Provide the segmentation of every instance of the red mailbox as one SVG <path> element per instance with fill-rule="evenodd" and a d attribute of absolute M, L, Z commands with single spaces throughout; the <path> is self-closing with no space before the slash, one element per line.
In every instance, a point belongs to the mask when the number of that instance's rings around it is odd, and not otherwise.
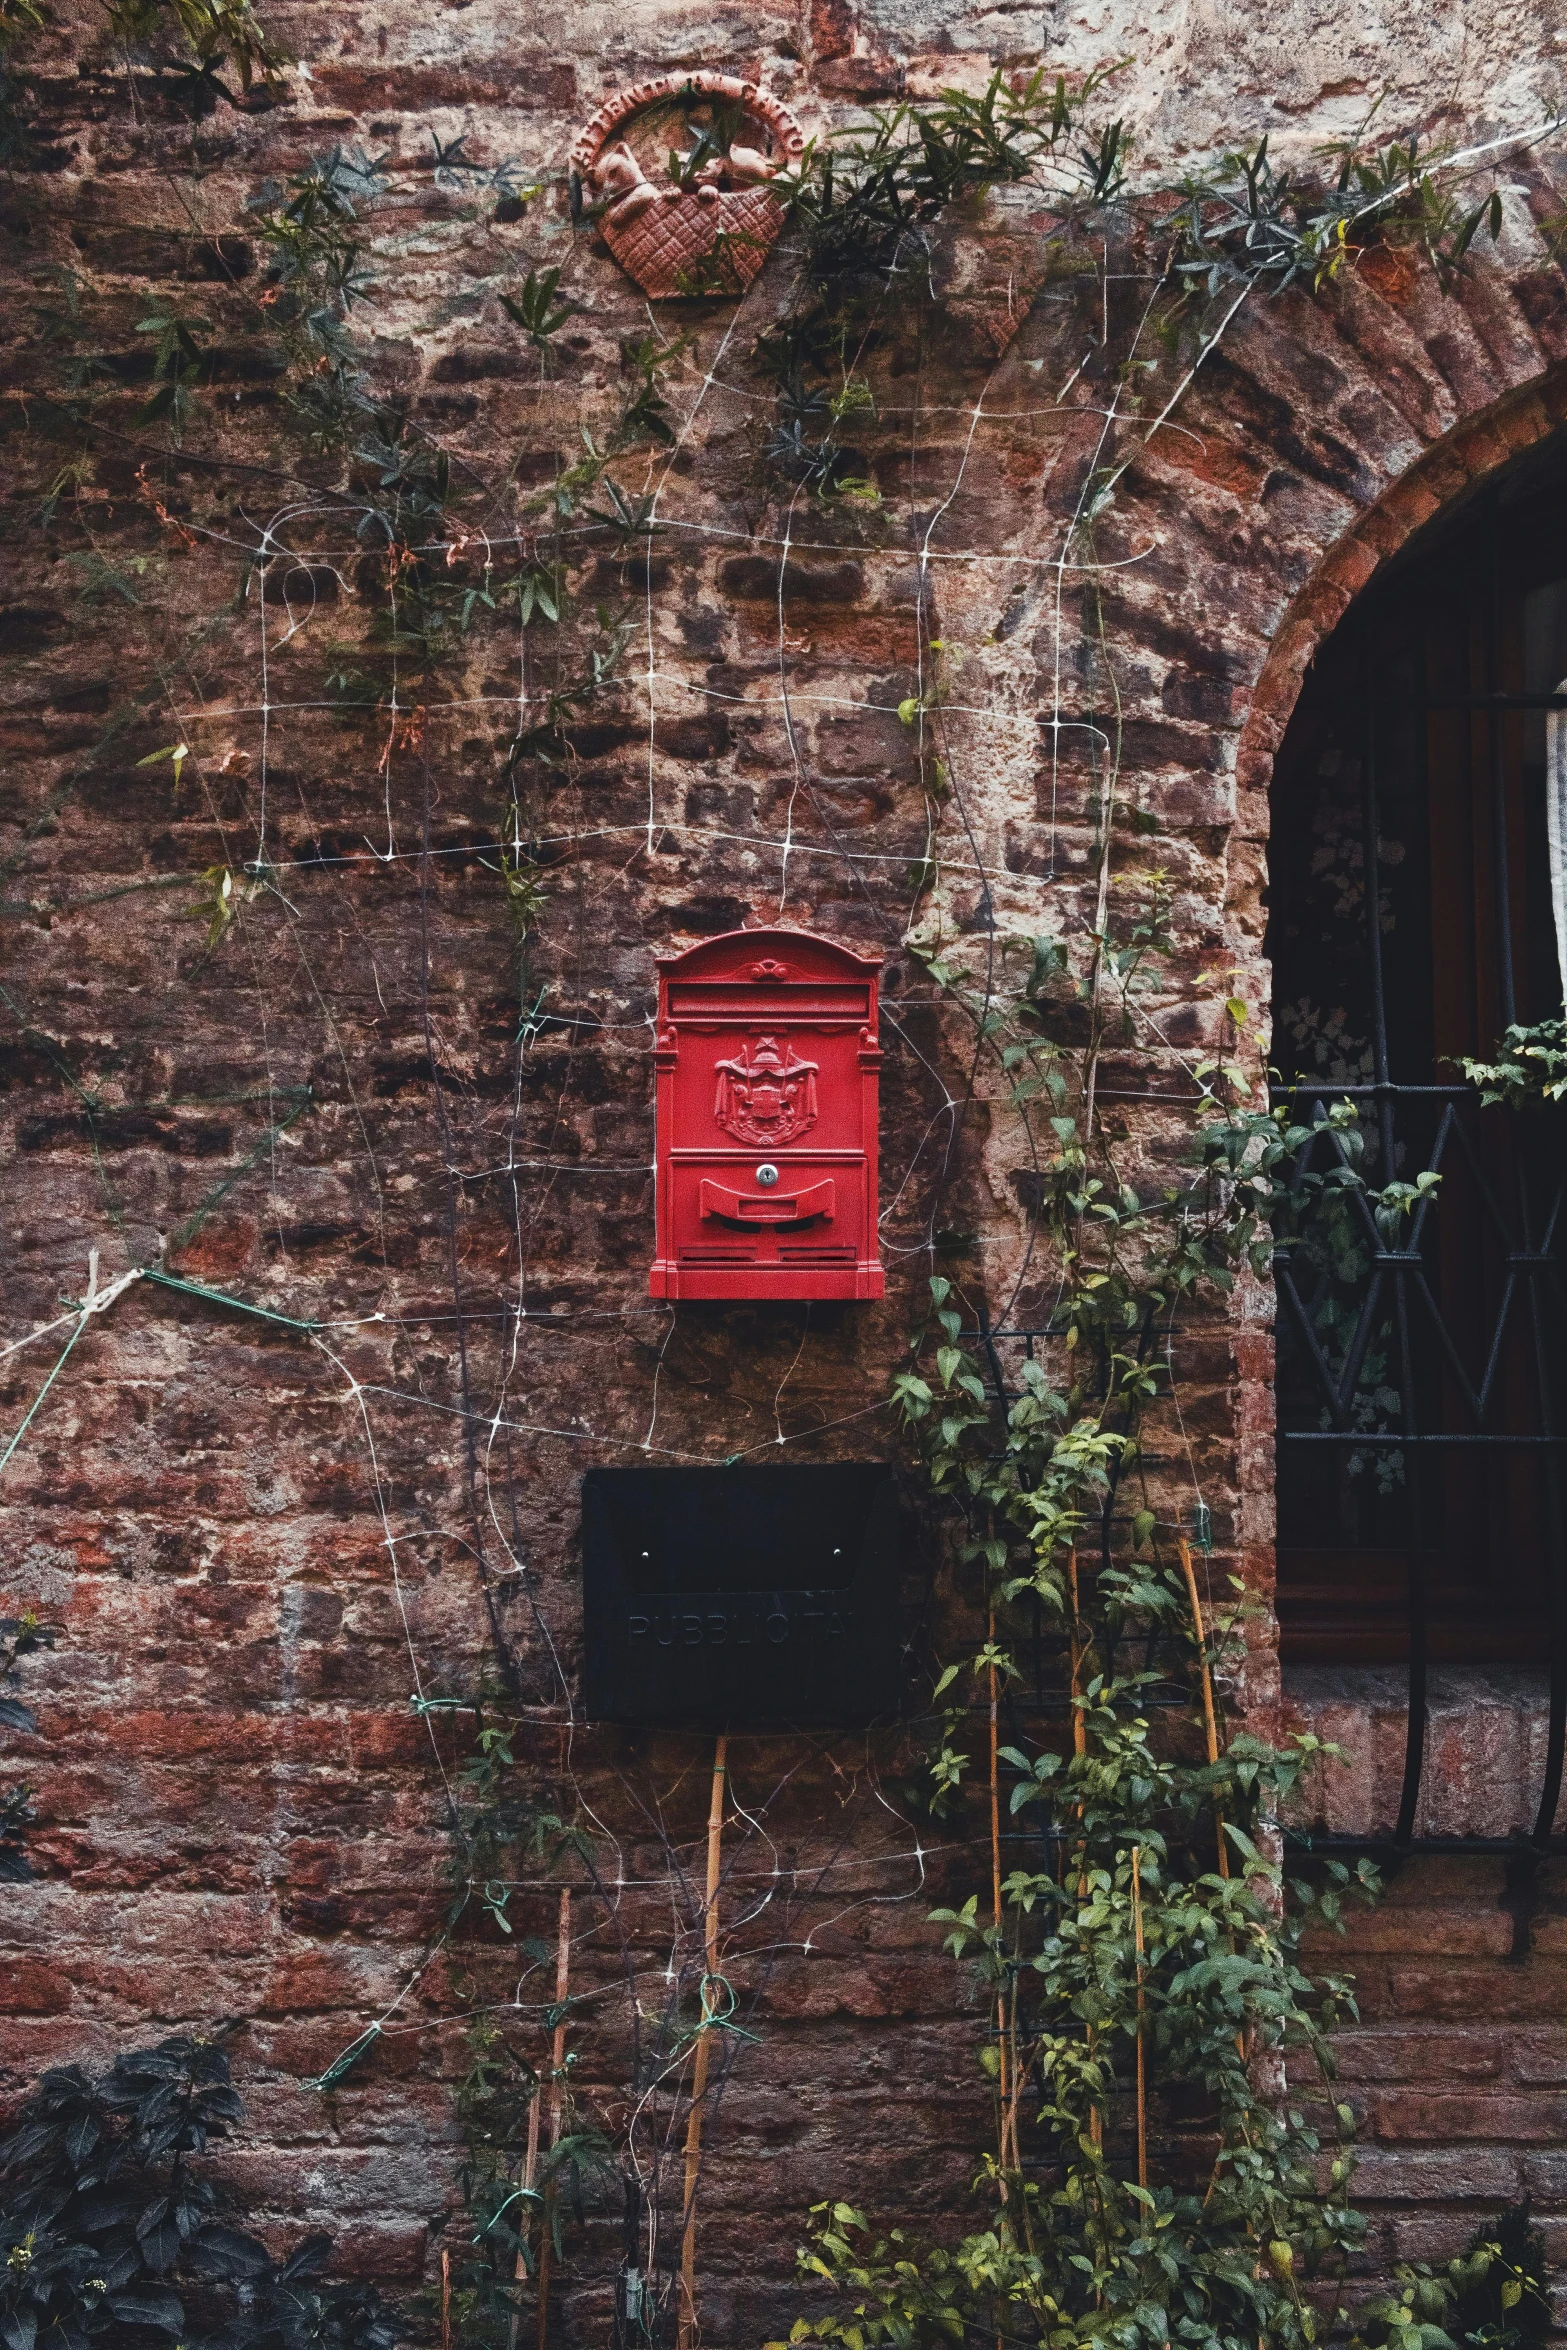
<path fill-rule="evenodd" d="M 877 1115 L 878 1107 L 877 964 L 827 940 L 784 929 L 727 933 L 660 962 L 656 1036 L 656 1256 L 649 1283 L 654 1296 L 708 1299 L 879 1298 L 885 1285 L 877 1247 Z"/>

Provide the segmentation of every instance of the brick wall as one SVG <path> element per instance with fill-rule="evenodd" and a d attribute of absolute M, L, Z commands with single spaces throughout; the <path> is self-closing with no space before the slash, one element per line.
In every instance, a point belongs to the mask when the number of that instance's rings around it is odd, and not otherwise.
<path fill-rule="evenodd" d="M 1449 2257 L 1501 2205 L 1527 2196 L 1535 2207 L 1553 2264 L 1567 2251 L 1561 2143 L 1567 2119 L 1567 2036 L 1562 2023 L 1561 1867 L 1551 1862 L 1530 1889 L 1511 1882 L 1502 1859 L 1419 1858 L 1394 1871 L 1380 1907 L 1351 1920 L 1344 1943 L 1322 1946 L 1323 1963 L 1345 1964 L 1355 1975 L 1362 2021 L 1339 2037 L 1342 2084 L 1361 2125 L 1357 2198 L 1372 2220 L 1370 2260 Z"/>
<path fill-rule="evenodd" d="M 826 127 L 857 97 L 982 73 L 994 29 L 980 17 L 810 8 L 580 11 L 569 42 L 481 4 L 425 19 L 281 12 L 312 73 L 274 113 L 220 113 L 189 136 L 150 90 L 73 64 L 81 27 L 43 36 L 43 161 L 6 198 L 13 414 L 45 364 L 46 269 L 77 271 L 116 381 L 145 376 L 148 301 L 176 295 L 213 319 L 217 390 L 185 448 L 152 469 L 124 396 L 53 536 L 24 527 L 6 549 L 6 1331 L 53 1318 L 100 1250 L 102 1280 L 175 1249 L 176 1268 L 318 1333 L 138 1284 L 84 1337 L 3 1480 L 6 1589 L 59 1623 L 60 1647 L 30 1667 L 42 1880 L 6 1893 L 5 2084 L 178 2024 L 240 2017 L 234 2060 L 258 2127 L 229 2168 L 280 2225 L 328 2224 L 394 2284 L 422 2274 L 452 2195 L 458 2018 L 478 1993 L 543 2011 L 552 1977 L 515 1952 L 556 1932 L 553 1882 L 418 1972 L 445 1905 L 443 1791 L 459 1730 L 408 1699 L 470 1691 L 501 1636 L 546 1776 L 598 1824 L 598 1890 L 577 1877 L 573 1984 L 603 1990 L 605 2021 L 582 2039 L 588 2100 L 625 2123 L 631 2014 L 697 1965 L 707 1743 L 572 1724 L 580 1636 L 576 1480 L 595 1461 L 885 1455 L 885 1384 L 939 1231 L 962 1278 L 1001 1297 L 1024 1268 L 1026 1177 L 1005 1127 L 962 1099 L 967 1063 L 900 946 L 927 816 L 899 701 L 917 689 L 918 624 L 953 646 L 943 920 L 958 935 L 1082 926 L 1095 814 L 1085 771 L 1049 761 L 1057 548 L 1100 432 L 1092 402 L 1053 406 L 1095 324 L 1076 303 L 1015 297 L 1043 222 L 1016 198 L 941 253 L 951 307 L 887 322 L 863 453 L 884 502 L 869 519 L 780 500 L 757 463 L 770 409 L 753 342 L 784 298 L 780 261 L 742 307 L 701 308 L 668 392 L 680 426 L 650 566 L 604 564 L 592 590 L 652 624 L 622 694 L 583 722 L 536 812 L 551 893 L 523 986 L 503 897 L 484 859 L 518 692 L 516 638 L 478 643 L 460 689 L 391 742 L 319 707 L 330 643 L 359 635 L 369 595 L 351 534 L 321 505 L 291 537 L 312 583 L 248 580 L 242 553 L 297 485 L 235 472 L 227 412 L 268 425 L 272 362 L 245 288 L 244 202 L 267 177 L 337 138 L 389 153 L 393 200 L 377 231 L 376 364 L 507 509 L 507 479 L 546 479 L 612 399 L 646 307 L 549 194 L 512 220 L 432 186 L 428 132 L 549 170 L 610 88 L 681 63 L 760 73 Z M 1150 1095 L 1215 1028 L 1207 971 L 1266 1001 L 1260 954 L 1270 766 L 1307 662 L 1357 590 L 1420 523 L 1558 426 L 1567 405 L 1567 303 L 1530 223 L 1562 209 L 1549 153 L 1519 160 L 1503 247 L 1449 294 L 1413 264 L 1373 265 L 1321 302 L 1295 293 L 1238 317 L 1166 434 L 1138 456 L 1098 540 L 1126 730 L 1127 862 L 1170 869 L 1182 955 L 1114 1106 L 1132 1166 L 1155 1167 L 1180 1130 Z M 830 2187 L 883 2210 L 940 2209 L 978 2137 L 967 1994 L 921 1920 L 962 1854 L 924 1855 L 896 1800 L 896 1743 L 737 1741 L 735 1795 L 764 1825 L 730 1829 L 729 1965 L 761 2044 L 734 2043 L 702 2194 L 707 2339 L 757 2342 L 782 2318 L 805 2205 Z M 649 1301 L 652 954 L 777 914 L 886 955 L 885 1306 L 665 1310 Z M 1520 2187 L 1567 2212 L 1554 2140 L 1565 2060 L 1551 1900 L 1521 1925 L 1480 1863 L 1412 1866 L 1352 1943 L 1366 2014 L 1343 2056 L 1369 2135 L 1363 2180 L 1387 2248 L 1435 2248 Z M 1183 1340 L 1185 1419 L 1227 1566 L 1271 1588 L 1270 1299 L 1256 1289 Z M 1200 30 L 1136 68 L 1128 108 L 1164 158 L 1213 139 L 1221 54 Z M 553 377 L 523 362 L 493 296 L 506 271 L 557 259 L 586 305 Z M 254 851 L 263 782 L 276 883 L 210 952 L 190 912 L 202 871 Z M 1331 73 L 1306 87 L 1260 16 L 1233 39 L 1313 130 L 1343 127 Z M 1064 707 L 1105 695 L 1071 579 L 1064 581 Z M 1520 119 L 1552 34 L 1546 24 L 1481 91 L 1502 120 Z M 602 2339 L 606 2262 L 590 2253 L 563 2296 L 565 2339 Z M 54 1358 L 46 1342 L 0 1366 L 8 1431 Z M 309 2082 L 395 2001 L 387 2037 L 334 2093 Z M 23 510 L 36 509 L 58 459 L 27 442 Z M 1278 1678 L 1262 1641 L 1248 1701 L 1267 1720 Z M 650 2160 L 675 2118 L 655 2101 L 639 2125 Z M 549 1016 L 518 1055 L 519 989 Z M 178 730 L 191 758 L 145 766 Z"/>

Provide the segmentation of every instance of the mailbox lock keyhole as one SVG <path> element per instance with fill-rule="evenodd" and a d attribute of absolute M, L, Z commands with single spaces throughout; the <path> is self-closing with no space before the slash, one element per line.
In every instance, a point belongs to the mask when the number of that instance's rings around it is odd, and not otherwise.
<path fill-rule="evenodd" d="M 778 1166 L 769 1162 L 764 1162 L 756 1167 L 754 1179 L 759 1186 L 770 1188 L 776 1185 L 780 1178 Z"/>

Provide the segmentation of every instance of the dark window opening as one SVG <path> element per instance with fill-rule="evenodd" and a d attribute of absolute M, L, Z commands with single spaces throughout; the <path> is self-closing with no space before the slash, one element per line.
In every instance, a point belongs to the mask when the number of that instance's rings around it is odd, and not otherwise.
<path fill-rule="evenodd" d="M 1490 1057 L 1505 1026 L 1560 1017 L 1564 998 L 1548 784 L 1567 769 L 1567 458 L 1532 466 L 1415 545 L 1349 613 L 1312 668 L 1277 763 L 1272 802 L 1268 951 L 1274 967 L 1273 1057 L 1282 1094 L 1308 1124 L 1346 1096 L 1358 1105 L 1368 1183 L 1442 1178 L 1430 1202 L 1382 1231 L 1364 1207 L 1313 1211 L 1278 1261 L 1278 1605 L 1285 1662 L 1409 1663 L 1412 1751 L 1418 1744 L 1426 1661 L 1551 1661 L 1553 1718 L 1543 1819 L 1553 1816 L 1567 1709 L 1567 1626 L 1563 1620 L 1563 1432 L 1567 1430 L 1567 1287 L 1563 1264 L 1567 1108 L 1481 1108 L 1456 1059 Z M 1338 1147 L 1324 1131 L 1307 1152 L 1307 1165 L 1328 1167 Z"/>

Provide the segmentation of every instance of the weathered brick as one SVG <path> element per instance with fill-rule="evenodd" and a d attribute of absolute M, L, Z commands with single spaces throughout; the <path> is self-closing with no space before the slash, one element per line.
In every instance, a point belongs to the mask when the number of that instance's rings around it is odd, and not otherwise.
<path fill-rule="evenodd" d="M 583 1726 L 571 1713 L 582 1640 L 576 1485 L 588 1464 L 728 1455 L 787 1435 L 872 1458 L 893 1449 L 878 1408 L 941 1233 L 970 1282 L 1013 1279 L 1029 1187 L 987 1106 L 950 1143 L 969 1065 L 901 947 L 929 819 L 915 733 L 895 711 L 941 679 L 943 922 L 975 964 L 991 936 L 1092 923 L 1102 767 L 1037 723 L 1121 720 L 1117 875 L 1159 862 L 1176 888 L 1176 947 L 1145 1003 L 1165 1043 L 1114 1046 L 1101 1111 L 1135 1181 L 1175 1166 L 1185 1056 L 1220 1042 L 1213 976 L 1264 1006 L 1266 787 L 1306 671 L 1353 597 L 1424 522 L 1567 417 L 1561 289 L 1536 252 L 1488 251 L 1453 298 L 1412 247 L 1368 252 L 1339 294 L 1251 305 L 1097 519 L 1108 646 L 1101 656 L 1081 573 L 1052 568 L 1100 450 L 1105 379 L 1083 375 L 1070 284 L 1027 290 L 1056 226 L 1015 190 L 932 249 L 953 315 L 913 331 L 913 279 L 866 349 L 879 406 L 848 421 L 878 502 L 782 492 L 762 461 L 774 389 L 751 355 L 788 278 L 782 255 L 744 308 L 688 304 L 659 315 L 692 345 L 668 384 L 677 448 L 616 453 L 617 480 L 658 486 L 660 532 L 628 553 L 595 547 L 577 597 L 632 626 L 619 686 L 576 709 L 534 806 L 546 910 L 521 951 L 494 869 L 508 748 L 573 630 L 479 633 L 404 739 L 312 709 L 333 638 L 388 614 L 386 564 L 320 499 L 245 596 L 234 547 L 273 493 L 206 465 L 228 430 L 215 400 L 147 478 L 205 553 L 188 560 L 137 481 L 142 452 L 103 449 L 76 518 L 105 560 L 148 562 L 138 602 L 81 603 L 64 525 L 12 541 L 0 647 L 14 656 L 0 803 L 16 1034 L 0 1040 L 9 1336 L 55 1316 L 99 1246 L 106 1272 L 153 1261 L 321 1327 L 313 1337 L 141 1287 L 90 1328 L 5 1477 L 7 1592 L 39 1599 L 67 1639 L 26 1671 L 42 1734 L 10 1750 L 39 1784 L 41 1882 L 7 1891 L 5 2086 L 166 2029 L 243 2016 L 234 2049 L 255 2132 L 222 2166 L 277 2239 L 334 2226 L 345 2266 L 396 2284 L 419 2277 L 452 2198 L 466 2009 L 491 2006 L 543 2057 L 555 1889 L 514 1888 L 506 1934 L 469 1911 L 451 1948 L 417 1974 L 451 1898 L 444 1805 L 467 1735 L 408 1699 L 474 1691 L 505 1631 L 531 1765 L 602 1823 L 601 1891 L 579 1894 L 582 2101 L 617 2127 L 630 2077 L 630 2010 L 659 2011 L 672 1963 L 698 1964 L 706 1734 Z M 25 239 L 24 323 L 53 265 L 84 274 L 119 388 L 150 374 L 142 308 L 195 279 L 205 308 L 260 276 L 245 198 L 333 139 L 388 152 L 398 200 L 396 266 L 379 263 L 370 366 L 493 492 L 486 523 L 509 545 L 591 429 L 606 446 L 648 313 L 594 237 L 570 242 L 554 188 L 521 202 L 431 191 L 427 129 L 534 173 L 610 90 L 644 72 L 714 61 L 792 89 L 813 131 L 873 98 L 985 77 L 995 25 L 966 4 L 938 11 L 913 54 L 897 11 L 830 0 L 673 22 L 635 0 L 603 54 L 559 55 L 572 31 L 479 1 L 430 23 L 346 19 L 284 106 L 216 117 L 198 238 L 168 227 L 166 131 L 110 128 L 103 77 L 43 76 L 39 100 L 64 141 Z M 825 2191 L 946 2221 L 988 2128 L 977 1996 L 925 1916 L 989 1869 L 985 1850 L 924 1852 L 894 1803 L 903 1750 L 735 1735 L 730 1768 L 766 1839 L 730 1827 L 726 1961 L 751 2024 L 715 2118 L 701 2206 L 704 2337 L 737 2344 L 789 2331 L 804 2210 Z M 666 1312 L 646 1297 L 652 953 L 780 914 L 888 954 L 884 1159 L 892 1295 L 884 1307 Z M 1499 1863 L 1403 1870 L 1384 1909 L 1311 1957 L 1358 1973 L 1366 2023 L 1342 2037 L 1343 2081 L 1364 2114 L 1375 2262 L 1444 2252 L 1524 2185 L 1563 2249 L 1563 1926 L 1550 1883 L 1520 1960 Z M 1273 1712 L 1271 1331 L 1262 1294 L 1179 1334 L 1185 1428 L 1152 1431 L 1142 1468 L 1169 1491 L 1198 1469 L 1221 1550 L 1260 1602 L 1238 1711 Z M 1190 75 L 1134 66 L 1126 111 L 1179 153 L 1241 136 L 1214 114 L 1197 27 Z M 275 888 L 208 952 L 194 877 L 255 846 L 263 701 Z M 276 415 L 275 359 L 247 309 L 213 326 L 224 420 Z M 566 256 L 577 314 L 546 365 L 497 309 L 496 288 Z M 1343 1705 L 1365 1752 L 1313 1790 L 1334 1817 L 1397 1774 L 1394 1713 Z M 561 2344 L 606 2339 L 614 2214 L 560 2284 Z M 161 706 L 93 755 L 108 713 L 170 665 L 195 748 L 177 790 Z M 1289 55 L 1279 97 L 1304 138 L 1343 124 Z M 329 2097 L 307 2085 L 403 1993 L 393 2029 Z M 48 1365 L 44 1348 L 5 1365 L 7 1433 Z M 1399 66 L 1423 92 L 1439 39 L 1415 26 Z M 1099 24 L 1058 27 L 1066 66 L 1100 60 Z M 269 1143 L 283 1088 L 310 1086 L 311 1113 Z M 1034 1261 L 1018 1311 L 1050 1309 L 1049 1269 Z"/>

